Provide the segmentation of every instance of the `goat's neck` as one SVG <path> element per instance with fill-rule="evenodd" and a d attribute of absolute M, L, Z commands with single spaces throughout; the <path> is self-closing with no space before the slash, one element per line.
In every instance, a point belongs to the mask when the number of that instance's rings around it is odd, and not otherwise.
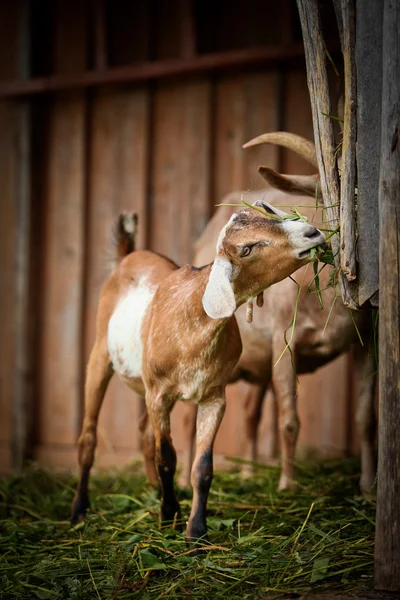
<path fill-rule="evenodd" d="M 249 280 L 241 274 L 238 278 L 232 281 L 232 287 L 234 292 L 236 303 L 236 307 L 238 308 L 252 298 L 255 298 L 261 293 L 268 288 L 271 284 L 264 281 L 259 281 L 255 279 Z"/>

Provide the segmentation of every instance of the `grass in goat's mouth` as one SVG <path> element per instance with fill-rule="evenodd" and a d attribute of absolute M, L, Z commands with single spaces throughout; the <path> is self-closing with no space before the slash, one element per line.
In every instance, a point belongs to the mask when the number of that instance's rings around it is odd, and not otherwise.
<path fill-rule="evenodd" d="M 316 259 L 323 263 L 327 264 L 334 265 L 334 258 L 332 250 L 330 244 L 327 249 L 320 245 L 309 250 L 311 257 Z"/>
<path fill-rule="evenodd" d="M 372 586 L 373 560 L 374 505 L 360 496 L 358 464 L 353 461 L 337 460 L 322 464 L 300 462 L 297 469 L 299 484 L 295 491 L 277 494 L 279 468 L 259 466 L 253 478 L 244 481 L 238 474 L 228 472 L 216 473 L 212 486 L 208 506 L 208 521 L 211 550 L 204 556 L 193 558 L 188 555 L 183 533 L 160 527 L 158 520 L 159 504 L 157 493 L 148 489 L 139 465 L 124 470 L 93 477 L 91 484 L 93 510 L 81 524 L 71 527 L 68 518 L 76 484 L 76 477 L 57 476 L 33 467 L 18 476 L 3 478 L 0 483 L 0 597 L 8 600 L 40 598 L 59 599 L 117 599 L 196 598 L 265 599 L 271 592 L 274 598 L 281 594 L 330 591 L 341 592 L 367 589 Z M 191 503 L 188 492 L 180 491 L 183 522 L 187 520 Z"/>
<path fill-rule="evenodd" d="M 314 248 L 310 248 L 304 251 L 300 252 L 298 256 L 300 259 L 310 257 L 311 255 L 311 251 L 316 249 Z"/>

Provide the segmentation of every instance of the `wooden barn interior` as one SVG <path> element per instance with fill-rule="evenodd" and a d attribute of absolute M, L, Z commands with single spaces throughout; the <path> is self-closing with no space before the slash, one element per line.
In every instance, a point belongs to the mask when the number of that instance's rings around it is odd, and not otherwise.
<path fill-rule="evenodd" d="M 85 366 L 94 338 L 97 299 L 110 267 L 112 227 L 117 214 L 124 209 L 139 213 L 139 247 L 155 250 L 182 264 L 191 261 L 193 244 L 225 193 L 264 187 L 256 169 L 261 163 L 286 173 L 311 174 L 312 167 L 289 151 L 265 146 L 242 150 L 242 144 L 261 133 L 284 129 L 312 139 L 313 132 L 301 33 L 295 2 L 282 0 L 278 3 L 255 0 L 67 0 L 4 0 L 0 5 L 0 263 L 0 470 L 5 473 L 28 457 L 50 467 L 76 468 L 76 442 L 81 426 Z M 317 372 L 300 378 L 299 403 L 301 426 L 300 451 L 338 455 L 357 452 L 351 359 L 344 355 Z M 140 455 L 139 421 L 144 403 L 115 378 L 109 388 L 100 419 L 97 465 L 121 465 Z M 242 383 L 229 387 L 227 411 L 216 442 L 217 457 L 240 457 L 243 452 L 243 412 L 248 386 Z M 260 437 L 261 456 L 269 453 L 272 412 L 266 401 Z M 329 2 L 323 17 L 333 57 L 339 45 Z M 181 406 L 173 410 L 173 438 L 178 451 L 183 451 Z"/>

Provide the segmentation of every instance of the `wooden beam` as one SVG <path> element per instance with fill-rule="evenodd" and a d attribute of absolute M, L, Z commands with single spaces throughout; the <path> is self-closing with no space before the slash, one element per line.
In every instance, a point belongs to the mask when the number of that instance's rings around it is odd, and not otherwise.
<path fill-rule="evenodd" d="M 198 56 L 192 60 L 169 60 L 153 62 L 147 62 L 137 66 L 120 67 L 101 71 L 90 71 L 75 75 L 56 76 L 6 82 L 0 84 L 0 98 L 15 97 L 78 88 L 92 87 L 107 84 L 143 81 L 187 74 L 247 66 L 266 64 L 300 58 L 304 55 L 303 43 L 294 43 L 289 45 L 283 44 L 267 47 Z"/>
<path fill-rule="evenodd" d="M 400 0 L 385 0 L 383 17 L 382 106 L 381 149 L 379 196 L 379 218 L 380 240 L 379 265 L 380 310 L 379 329 L 379 452 L 375 552 L 375 587 L 382 590 L 400 592 L 400 439 L 399 435 L 400 419 L 400 197 Z"/>
<path fill-rule="evenodd" d="M 332 113 L 326 65 L 326 53 L 318 4 L 317 0 L 297 0 L 303 36 L 307 71 L 307 78 L 311 103 L 316 150 L 319 167 L 322 194 L 326 208 L 327 223 L 329 228 L 334 229 L 339 225 L 339 204 L 340 200 L 338 172 L 336 162 L 336 146 L 334 134 L 333 121 L 330 117 Z M 354 290 L 341 272 L 339 272 L 339 281 L 343 303 L 351 309 L 358 309 L 358 301 Z M 340 270 L 340 245 L 339 235 L 335 234 L 331 239 L 332 248 L 335 258 L 335 267 Z"/>
<path fill-rule="evenodd" d="M 342 271 L 350 282 L 357 277 L 356 250 L 356 214 L 355 205 L 356 145 L 357 85 L 356 78 L 355 45 L 356 40 L 355 29 L 355 7 L 354 0 L 341 0 L 342 24 L 342 50 L 344 62 L 344 118 L 340 191 L 340 221 L 341 225 L 340 240 L 340 262 Z"/>

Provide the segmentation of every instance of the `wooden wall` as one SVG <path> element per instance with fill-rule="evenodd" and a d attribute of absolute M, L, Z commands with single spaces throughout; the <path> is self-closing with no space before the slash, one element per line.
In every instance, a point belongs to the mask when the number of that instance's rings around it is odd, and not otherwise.
<path fill-rule="evenodd" d="M 31 316 L 34 326 L 33 418 L 32 423 L 33 457 L 45 465 L 74 468 L 76 461 L 76 441 L 81 424 L 85 366 L 94 339 L 97 298 L 111 263 L 111 233 L 114 220 L 121 210 L 137 211 L 140 220 L 139 247 L 157 250 L 182 264 L 191 260 L 192 246 L 223 195 L 231 191 L 261 188 L 263 183 L 256 170 L 260 162 L 287 172 L 308 173 L 311 167 L 295 155 L 268 146 L 242 151 L 242 144 L 262 132 L 283 128 L 312 138 L 312 126 L 304 64 L 297 64 L 239 71 L 229 74 L 199 75 L 135 85 L 129 84 L 99 87 L 91 91 L 62 92 L 32 102 L 32 148 L 34 171 L 32 176 L 33 240 L 31 250 L 36 264 L 32 285 L 34 299 Z M 11 466 L 12 410 L 14 399 L 14 310 L 15 188 L 18 171 L 14 154 L 17 101 L 0 102 L 0 179 L 2 183 L 0 231 L 1 290 L 0 299 L 0 427 L 1 471 Z M 352 434 L 347 420 L 350 396 L 348 359 L 344 356 L 312 376 L 302 376 L 299 395 L 302 448 L 340 454 L 348 450 Z M 115 378 L 108 389 L 100 419 L 98 464 L 109 465 L 122 464 L 141 452 L 137 426 L 144 404 Z M 84 40 L 84 18 L 71 20 L 68 3 L 59 3 L 55 18 L 59 33 L 54 49 L 54 69 L 63 74 L 78 72 L 87 59 Z M 244 397 L 249 387 L 242 383 L 229 387 L 227 412 L 216 442 L 217 455 L 242 455 Z M 183 451 L 180 406 L 173 413 L 173 437 L 178 451 Z M 268 433 L 271 416 L 267 401 L 260 440 L 262 454 L 268 453 Z M 11 61 L 0 62 L 0 81 L 16 76 Z M 16 28 L 12 13 L 7 12 L 8 32 Z"/>

